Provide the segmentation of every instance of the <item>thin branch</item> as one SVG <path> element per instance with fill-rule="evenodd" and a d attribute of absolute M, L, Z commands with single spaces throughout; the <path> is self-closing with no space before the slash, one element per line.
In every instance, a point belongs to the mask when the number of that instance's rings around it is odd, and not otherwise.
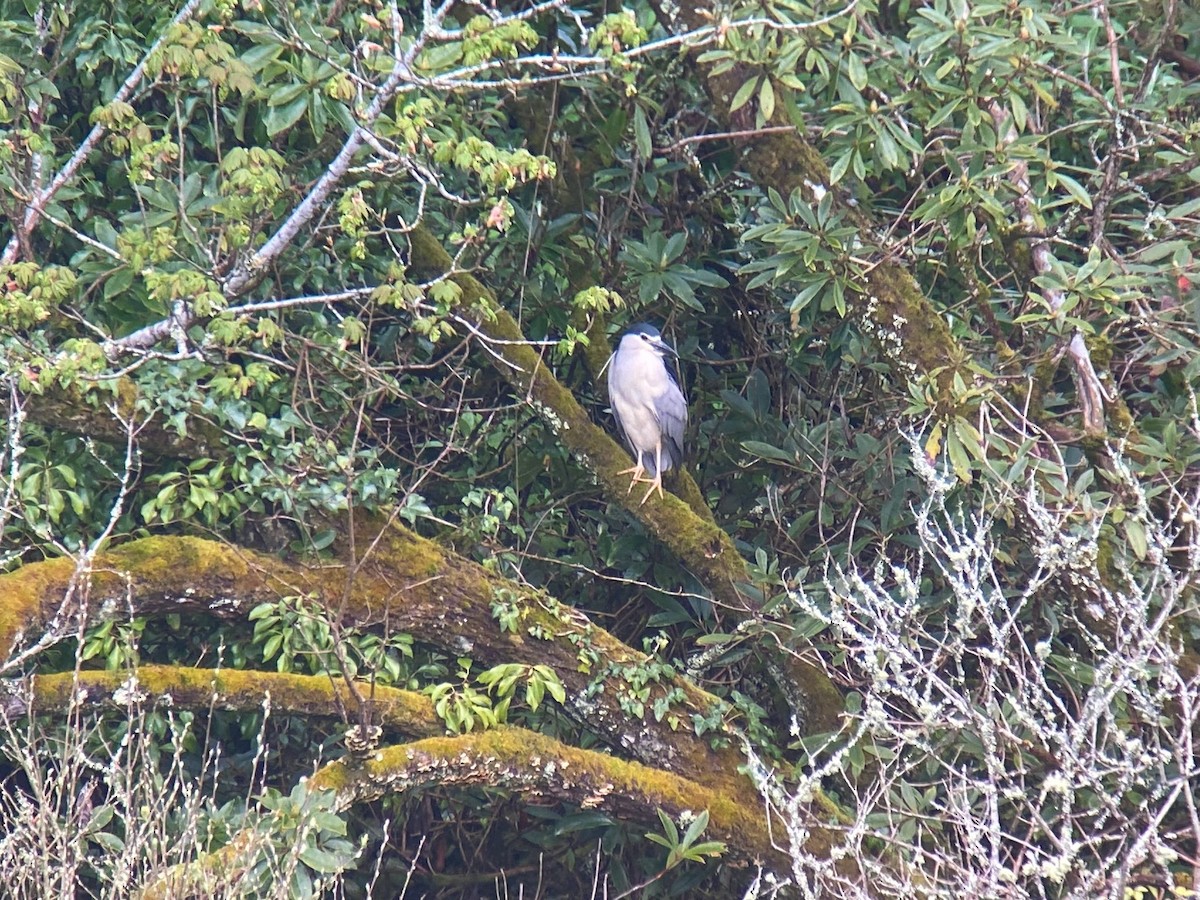
<path fill-rule="evenodd" d="M 1110 399 L 1097 374 L 1082 334 L 1076 331 L 1068 344 L 1067 352 L 1072 361 L 1074 379 L 1079 400 L 1085 433 L 1091 435 L 1105 435 L 1104 402 Z M 1032 194 L 1027 162 L 1018 159 L 1013 165 L 1008 176 L 1016 191 L 1015 205 L 1022 227 L 1028 232 L 1037 232 L 1039 227 L 1031 199 Z M 1017 139 L 1016 131 L 1006 112 L 995 100 L 989 104 L 989 112 L 998 129 L 1003 132 L 1003 142 L 1008 145 Z M 1037 273 L 1044 274 L 1052 270 L 1054 259 L 1048 240 L 1038 240 L 1032 248 L 1032 264 Z M 1066 299 L 1062 291 L 1046 290 L 1043 295 L 1051 309 L 1056 312 L 1060 311 Z"/>
<path fill-rule="evenodd" d="M 792 125 L 781 125 L 735 131 L 696 135 L 681 139 L 669 145 L 658 149 L 663 153 L 670 153 L 689 145 L 703 142 L 741 138 L 752 138 L 770 134 L 785 133 L 790 133 L 798 131 L 797 127 Z"/>

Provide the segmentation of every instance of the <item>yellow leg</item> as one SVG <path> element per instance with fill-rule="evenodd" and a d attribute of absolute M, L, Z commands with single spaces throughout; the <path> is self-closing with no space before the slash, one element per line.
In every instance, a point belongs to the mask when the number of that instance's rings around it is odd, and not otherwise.
<path fill-rule="evenodd" d="M 650 480 L 650 486 L 639 505 L 643 505 L 652 493 L 657 489 L 660 499 L 664 497 L 662 485 L 662 446 L 660 441 L 656 448 L 656 474 L 654 478 Z"/>
<path fill-rule="evenodd" d="M 642 477 L 645 471 L 640 461 L 640 453 L 638 464 L 634 467 L 619 471 L 617 475 L 633 474 L 633 478 L 627 491 L 627 495 L 631 492 L 635 484 L 648 480 Z"/>

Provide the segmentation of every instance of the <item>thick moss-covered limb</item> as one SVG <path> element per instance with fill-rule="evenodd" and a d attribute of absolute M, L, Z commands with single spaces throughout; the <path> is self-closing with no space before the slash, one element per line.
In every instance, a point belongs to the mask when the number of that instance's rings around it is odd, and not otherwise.
<path fill-rule="evenodd" d="M 260 710 L 266 701 L 276 714 L 342 718 L 355 722 L 357 714 L 356 702 L 342 680 L 321 676 L 307 676 L 273 672 L 158 665 L 140 667 L 135 671 L 83 671 L 34 676 L 27 681 L 0 689 L 5 698 L 2 710 L 10 717 L 60 712 L 80 705 L 125 707 L 135 700 L 187 709 Z M 355 684 L 358 695 L 370 704 L 373 723 L 409 736 L 424 737 L 442 734 L 445 729 L 428 697 L 422 694 L 358 680 Z"/>
<path fill-rule="evenodd" d="M 386 795 L 436 787 L 494 787 L 535 799 L 549 798 L 589 809 L 599 809 L 622 820 L 656 826 L 658 809 L 662 809 L 678 821 L 682 813 L 708 810 L 711 819 L 707 836 L 727 842 L 734 856 L 781 865 L 786 862 L 772 844 L 763 808 L 714 789 L 712 785 L 594 751 L 570 746 L 544 735 L 514 727 L 503 727 L 471 734 L 434 738 L 383 749 L 364 762 L 340 761 L 326 766 L 309 780 L 309 789 L 334 789 L 345 805 L 373 800 Z M 831 842 L 826 834 L 815 828 L 810 849 L 817 856 L 826 856 Z"/>
<path fill-rule="evenodd" d="M 568 212 L 583 217 L 589 206 L 585 188 L 597 171 L 612 164 L 614 158 L 613 145 L 602 141 L 578 149 L 569 144 L 554 145 L 557 166 L 548 215 L 553 218 Z M 607 384 L 602 374 L 612 353 L 603 316 L 576 308 L 572 314 L 572 325 L 587 335 L 588 341 L 579 348 L 598 395 L 607 398 Z M 534 147 L 549 147 L 554 118 L 545 98 L 527 96 L 513 106 Z M 690 473 L 684 470 L 676 470 L 670 489 L 687 504 L 698 517 L 715 524 L 712 513 Z M 580 254 L 568 257 L 571 268 L 566 272 L 570 297 L 598 284 L 599 272 L 594 256 Z"/>
<path fill-rule="evenodd" d="M 488 289 L 473 276 L 463 273 L 453 277 L 462 291 L 460 311 L 487 344 L 498 371 L 540 414 L 576 458 L 595 475 L 608 499 L 636 516 L 706 584 L 715 601 L 741 618 L 757 616 L 759 604 L 753 592 L 744 588 L 748 578 L 745 564 L 728 535 L 710 519 L 699 517 L 687 503 L 670 494 L 641 503 L 637 491 L 630 495 L 628 477 L 618 474 L 629 466 L 630 459 L 609 435 L 595 425 L 573 395 L 545 365 L 537 349 L 529 344 L 515 320 L 497 304 Z M 842 710 L 842 697 L 823 670 L 809 664 L 796 664 L 797 686 L 802 695 L 807 729 L 814 733 L 834 729 Z M 439 242 L 421 226 L 411 233 L 411 269 L 422 277 L 436 277 L 450 270 L 453 262 Z"/>
<path fill-rule="evenodd" d="M 239 619 L 261 602 L 297 595 L 314 597 L 342 625 L 364 625 L 403 631 L 456 655 L 469 655 L 483 665 L 512 662 L 553 667 L 567 692 L 566 712 L 632 757 L 686 775 L 724 783 L 734 792 L 750 790 L 737 771 L 741 756 L 730 747 L 715 750 L 691 728 L 693 719 L 720 716 L 720 702 L 679 676 L 663 676 L 645 706 L 670 692 L 675 699 L 663 721 L 632 717 L 624 711 L 636 699 L 626 673 L 636 673 L 651 662 L 566 605 L 493 574 L 394 524 L 383 526 L 364 520 L 355 529 L 361 545 L 373 548 L 364 560 L 308 566 L 212 541 L 188 537 L 154 537 L 131 542 L 96 558 L 85 592 L 71 560 L 63 559 L 31 564 L 0 577 L 0 657 L 7 656 L 25 635 L 36 638 L 54 617 L 66 618 L 62 600 L 69 592 L 77 605 L 86 593 L 89 616 L 155 615 L 191 611 Z M 502 632 L 491 610 L 495 602 L 514 612 L 517 632 Z"/>
<path fill-rule="evenodd" d="M 132 429 L 136 445 L 142 452 L 161 457 L 194 459 L 220 454 L 223 443 L 221 430 L 198 416 L 189 417 L 189 430 L 185 435 L 164 426 L 161 416 L 148 417 L 146 412 L 138 409 L 138 388 L 131 378 L 121 377 L 112 382 L 82 390 L 77 386 L 64 388 L 56 385 L 47 386 L 42 393 L 25 395 L 21 401 L 27 419 L 49 430 L 85 436 L 107 443 L 124 445 Z"/>
<path fill-rule="evenodd" d="M 341 809 L 385 797 L 432 789 L 488 788 L 542 803 L 549 800 L 602 811 L 623 821 L 659 831 L 657 812 L 661 809 L 677 821 L 706 809 L 710 816 L 705 838 L 723 841 L 727 847 L 725 861 L 760 862 L 786 872 L 788 859 L 773 845 L 761 805 L 742 803 L 704 784 L 594 751 L 575 748 L 538 733 L 510 727 L 381 748 L 365 761 L 345 760 L 328 764 L 307 781 L 310 791 L 333 790 Z M 149 881 L 138 895 L 139 900 L 156 900 L 186 896 L 229 881 L 229 874 L 245 872 L 253 863 L 257 845 L 250 833 L 240 833 L 230 844 L 192 863 L 176 865 Z M 815 856 L 827 856 L 830 844 L 829 835 L 815 828 L 808 847 Z"/>
<path fill-rule="evenodd" d="M 595 474 L 608 498 L 637 516 L 701 578 L 722 602 L 734 609 L 747 610 L 752 606 L 737 586 L 746 578 L 744 563 L 728 535 L 711 522 L 700 519 L 684 504 L 670 494 L 660 501 L 656 495 L 642 505 L 640 493 L 629 494 L 629 478 L 617 474 L 630 465 L 629 457 L 609 435 L 596 426 L 568 388 L 561 384 L 545 364 L 537 348 L 530 345 L 513 318 L 496 304 L 488 289 L 470 274 L 454 276 L 463 293 L 460 314 L 469 318 L 495 356 L 497 369 L 531 404 L 582 464 Z M 412 232 L 412 268 L 426 277 L 449 272 L 453 262 L 440 243 L 421 227 Z"/>

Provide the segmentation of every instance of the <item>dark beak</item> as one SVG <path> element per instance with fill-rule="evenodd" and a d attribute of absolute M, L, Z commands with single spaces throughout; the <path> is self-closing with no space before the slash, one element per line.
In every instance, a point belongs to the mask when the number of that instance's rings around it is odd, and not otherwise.
<path fill-rule="evenodd" d="M 655 348 L 664 354 L 668 354 L 678 359 L 678 352 L 660 337 L 655 339 L 652 343 Z"/>

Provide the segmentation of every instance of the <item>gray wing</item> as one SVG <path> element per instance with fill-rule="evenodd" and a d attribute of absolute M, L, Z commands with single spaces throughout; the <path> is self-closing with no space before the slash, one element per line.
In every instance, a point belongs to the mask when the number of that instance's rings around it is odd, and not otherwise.
<path fill-rule="evenodd" d="M 685 457 L 684 442 L 687 420 L 687 406 L 686 399 L 675 381 L 671 379 L 671 388 L 656 400 L 655 413 L 663 433 L 664 441 L 663 449 L 673 467 L 681 466 Z M 671 467 L 664 465 L 664 469 Z"/>

